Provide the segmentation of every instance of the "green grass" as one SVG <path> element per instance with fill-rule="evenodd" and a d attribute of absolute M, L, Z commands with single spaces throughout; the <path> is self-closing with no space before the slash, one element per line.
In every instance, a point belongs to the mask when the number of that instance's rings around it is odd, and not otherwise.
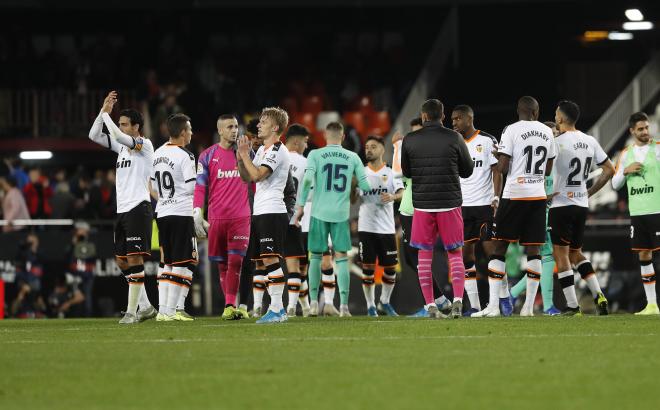
<path fill-rule="evenodd" d="M 551 317 L 454 320 L 371 319 L 295 319 L 281 325 L 256 325 L 252 322 L 224 322 L 216 318 L 199 319 L 190 323 L 160 323 L 152 321 L 133 326 L 119 326 L 115 320 L 0 320 L 0 409 L 268 409 L 466 409 L 562 409 L 659 408 L 658 373 L 660 366 L 660 318 L 619 315 L 606 317 L 559 318 Z"/>

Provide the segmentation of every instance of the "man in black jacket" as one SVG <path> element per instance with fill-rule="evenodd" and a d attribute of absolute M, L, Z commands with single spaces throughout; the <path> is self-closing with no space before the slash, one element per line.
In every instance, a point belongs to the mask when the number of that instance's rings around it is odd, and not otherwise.
<path fill-rule="evenodd" d="M 463 235 L 463 223 L 461 209 L 462 197 L 459 177 L 466 178 L 472 174 L 473 162 L 463 138 L 460 134 L 443 126 L 441 122 L 444 118 L 443 105 L 438 99 L 429 99 L 422 106 L 421 113 L 423 128 L 408 134 L 403 142 L 401 156 L 402 175 L 412 179 L 414 212 L 411 245 L 419 249 L 418 260 L 418 275 L 427 310 L 433 315 L 440 316 L 433 299 L 431 267 L 434 245 L 441 241 L 447 251 L 449 270 L 451 274 L 454 299 L 451 316 L 455 318 L 461 317 L 465 270 L 462 259 Z"/>

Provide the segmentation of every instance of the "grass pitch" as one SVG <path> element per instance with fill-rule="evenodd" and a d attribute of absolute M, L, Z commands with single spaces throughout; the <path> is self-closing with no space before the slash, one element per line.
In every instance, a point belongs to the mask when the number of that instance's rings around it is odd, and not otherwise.
<path fill-rule="evenodd" d="M 465 409 L 568 409 L 659 408 L 658 373 L 660 366 L 660 318 L 616 315 L 607 317 L 564 318 L 554 317 L 442 320 L 394 318 L 308 319 L 297 318 L 280 325 L 255 325 L 253 321 L 224 322 L 217 318 L 203 318 L 190 323 L 149 321 L 135 326 L 119 326 L 115 320 L 0 320 L 0 409 L 274 409 Z"/>

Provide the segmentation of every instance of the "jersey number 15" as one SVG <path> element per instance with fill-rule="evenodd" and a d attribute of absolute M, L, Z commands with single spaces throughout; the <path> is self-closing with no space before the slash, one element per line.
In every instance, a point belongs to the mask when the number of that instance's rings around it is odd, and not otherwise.
<path fill-rule="evenodd" d="M 322 169 L 326 174 L 326 191 L 330 191 L 343 192 L 346 190 L 347 182 L 348 181 L 347 176 L 343 171 L 348 169 L 348 165 L 334 164 L 325 164 Z"/>

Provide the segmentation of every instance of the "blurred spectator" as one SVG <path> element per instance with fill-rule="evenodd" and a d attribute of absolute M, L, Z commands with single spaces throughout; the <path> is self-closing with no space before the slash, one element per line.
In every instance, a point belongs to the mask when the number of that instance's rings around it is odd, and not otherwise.
<path fill-rule="evenodd" d="M 30 215 L 34 219 L 48 218 L 51 214 L 50 199 L 53 194 L 47 178 L 41 174 L 40 169 L 34 168 L 29 171 L 29 176 L 30 182 L 25 186 L 23 190 Z"/>
<path fill-rule="evenodd" d="M 69 317 L 82 317 L 83 302 L 87 300 L 86 299 L 82 292 L 72 285 L 68 283 L 65 275 L 58 275 L 54 288 L 48 299 L 48 311 L 50 317 L 64 318 Z"/>
<path fill-rule="evenodd" d="M 42 317 L 46 309 L 42 298 L 40 294 L 41 290 L 41 279 L 43 275 L 43 268 L 39 260 L 39 240 L 36 234 L 29 234 L 25 240 L 19 246 L 19 251 L 15 262 L 16 274 L 16 282 L 18 293 L 11 305 L 11 315 L 15 317 L 26 318 Z"/>
<path fill-rule="evenodd" d="M 70 270 L 75 277 L 81 291 L 84 296 L 84 302 L 83 310 L 84 316 L 88 317 L 92 315 L 93 306 L 92 293 L 94 278 L 95 259 L 97 255 L 96 245 L 89 240 L 90 225 L 85 222 L 77 222 L 74 226 L 74 230 L 70 259 L 71 261 Z"/>
<path fill-rule="evenodd" d="M 9 222 L 9 225 L 3 226 L 3 231 L 6 232 L 22 229 L 22 227 L 11 226 L 12 221 L 19 219 L 30 219 L 30 217 L 24 197 L 17 187 L 16 180 L 10 176 L 8 177 L 0 177 L 0 188 L 4 192 L 4 196 L 2 204 L 3 218 Z"/>
<path fill-rule="evenodd" d="M 161 134 L 161 129 L 162 125 L 166 123 L 168 117 L 174 114 L 183 112 L 183 108 L 179 106 L 177 102 L 177 96 L 174 92 L 167 94 L 165 98 L 162 103 L 158 107 L 154 119 L 153 126 L 155 127 L 152 131 L 152 135 L 156 136 Z"/>
<path fill-rule="evenodd" d="M 51 217 L 55 219 L 69 219 L 73 218 L 75 201 L 75 197 L 71 194 L 68 182 L 59 182 L 55 188 L 55 192 L 50 202 L 52 211 Z"/>
<path fill-rule="evenodd" d="M 28 184 L 29 180 L 28 175 L 23 168 L 22 161 L 17 158 L 11 159 L 6 157 L 5 162 L 10 172 L 10 176 L 14 177 L 16 181 L 16 185 L 19 190 L 23 190 L 24 186 Z"/>

